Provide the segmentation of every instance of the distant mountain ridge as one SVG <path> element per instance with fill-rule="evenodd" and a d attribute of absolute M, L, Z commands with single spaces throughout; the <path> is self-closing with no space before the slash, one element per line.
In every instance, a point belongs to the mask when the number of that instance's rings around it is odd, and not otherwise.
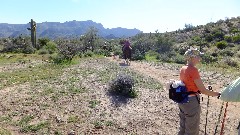
<path fill-rule="evenodd" d="M 84 34 L 89 28 L 90 27 L 95 27 L 98 31 L 99 36 L 106 38 L 117 38 L 134 36 L 139 33 L 143 32 L 135 28 L 133 29 L 122 28 L 120 27 L 114 28 L 108 29 L 110 28 L 104 28 L 102 24 L 100 23 L 93 22 L 92 20 L 82 21 L 78 21 L 72 20 L 74 21 L 68 21 L 63 23 L 57 22 L 47 22 L 37 23 L 37 29 L 36 34 L 37 32 L 37 37 L 47 37 L 52 39 L 59 38 L 67 38 L 79 36 Z M 20 35 L 30 35 L 30 31 L 27 30 L 28 27 L 30 27 L 30 24 L 16 24 L 0 23 L 0 37 L 16 37 Z"/>

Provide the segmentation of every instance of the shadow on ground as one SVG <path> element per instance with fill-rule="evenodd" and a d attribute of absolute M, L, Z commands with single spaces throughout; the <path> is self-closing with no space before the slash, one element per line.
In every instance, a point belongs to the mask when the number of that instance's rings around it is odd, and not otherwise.
<path fill-rule="evenodd" d="M 112 104 L 116 107 L 121 107 L 119 106 L 125 105 L 129 102 L 131 98 L 121 95 L 119 95 L 115 93 L 111 92 L 107 92 L 107 96 L 108 95 L 110 99 Z"/>

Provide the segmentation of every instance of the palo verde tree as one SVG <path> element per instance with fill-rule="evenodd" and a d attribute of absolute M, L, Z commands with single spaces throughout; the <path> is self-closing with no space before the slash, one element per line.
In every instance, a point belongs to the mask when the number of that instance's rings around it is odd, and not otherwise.
<path fill-rule="evenodd" d="M 98 34 L 98 30 L 94 27 L 90 27 L 88 31 L 84 34 L 83 43 L 84 41 L 85 51 L 90 50 L 93 52 L 94 52 L 94 50 L 96 47 L 95 42 L 97 41 L 98 37 L 97 32 Z"/>
<path fill-rule="evenodd" d="M 171 39 L 166 36 L 165 36 L 157 31 L 155 31 L 156 33 L 155 32 L 156 43 L 155 48 L 158 53 L 166 53 L 170 51 L 171 51 L 171 49 L 173 44 L 171 40 Z"/>

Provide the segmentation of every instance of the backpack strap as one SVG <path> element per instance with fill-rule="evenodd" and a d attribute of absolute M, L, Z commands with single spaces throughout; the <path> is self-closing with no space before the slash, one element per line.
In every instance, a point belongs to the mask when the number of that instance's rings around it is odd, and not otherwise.
<path fill-rule="evenodd" d="M 187 95 L 194 94 L 195 94 L 196 100 L 197 98 L 197 100 L 200 105 L 200 99 L 196 94 L 198 94 L 196 93 L 201 94 L 199 90 L 196 92 L 191 91 L 187 92 L 190 93 Z"/>

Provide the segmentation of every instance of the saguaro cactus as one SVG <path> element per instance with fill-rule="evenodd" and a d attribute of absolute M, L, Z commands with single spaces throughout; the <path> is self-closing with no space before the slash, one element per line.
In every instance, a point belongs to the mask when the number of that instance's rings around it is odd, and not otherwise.
<path fill-rule="evenodd" d="M 32 46 L 36 48 L 37 47 L 36 44 L 36 22 L 34 21 L 33 20 L 32 18 L 30 23 L 29 21 L 31 28 L 26 28 L 31 31 L 31 38 Z"/>

